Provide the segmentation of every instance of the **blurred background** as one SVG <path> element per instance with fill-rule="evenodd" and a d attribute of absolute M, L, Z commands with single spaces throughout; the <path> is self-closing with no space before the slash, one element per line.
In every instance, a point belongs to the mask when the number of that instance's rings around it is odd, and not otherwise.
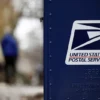
<path fill-rule="evenodd" d="M 16 63 L 16 73 L 15 71 L 16 76 L 14 77 L 9 77 L 10 82 L 9 84 L 5 82 L 5 59 L 3 51 L 1 44 L 0 45 L 0 100 L 10 100 L 14 99 L 19 100 L 42 100 L 43 98 L 43 0 L 0 0 L 0 41 L 2 41 L 5 35 L 5 33 L 11 33 L 16 41 L 17 41 L 18 47 L 18 55 Z M 15 81 L 13 81 L 13 78 L 14 78 Z"/>

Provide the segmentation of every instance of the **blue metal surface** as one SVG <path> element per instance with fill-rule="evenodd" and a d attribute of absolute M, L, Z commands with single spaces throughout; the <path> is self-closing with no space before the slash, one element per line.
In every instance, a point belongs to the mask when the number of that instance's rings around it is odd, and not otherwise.
<path fill-rule="evenodd" d="M 68 47 L 68 45 L 71 33 L 72 25 L 75 20 L 100 20 L 100 0 L 54 0 L 50 1 L 44 0 L 44 14 L 45 18 L 44 23 L 44 73 L 45 79 L 44 83 L 45 91 L 45 100 L 50 100 L 48 99 L 57 100 L 96 100 L 100 99 L 100 66 L 90 65 L 66 65 L 65 62 L 66 55 Z M 49 13 L 52 12 L 52 14 L 50 17 Z M 52 27 L 52 29 L 49 29 L 49 27 Z M 52 43 L 49 43 L 49 41 L 52 41 Z M 52 71 L 49 70 L 52 69 Z"/>

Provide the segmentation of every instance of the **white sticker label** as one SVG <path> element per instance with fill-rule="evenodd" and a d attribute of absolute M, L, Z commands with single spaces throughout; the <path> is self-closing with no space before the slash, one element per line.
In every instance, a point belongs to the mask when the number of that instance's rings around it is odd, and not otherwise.
<path fill-rule="evenodd" d="M 83 20 L 79 21 L 76 21 L 74 22 L 72 27 L 70 39 L 68 48 L 65 62 L 68 65 L 100 65 L 100 20 Z"/>

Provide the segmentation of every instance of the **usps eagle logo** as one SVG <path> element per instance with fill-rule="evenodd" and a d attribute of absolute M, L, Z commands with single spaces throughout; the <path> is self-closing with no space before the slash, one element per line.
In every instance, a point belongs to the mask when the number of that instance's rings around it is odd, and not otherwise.
<path fill-rule="evenodd" d="M 68 65 L 100 65 L 100 20 L 83 20 L 79 21 L 76 21 L 74 22 L 72 27 L 71 34 L 68 47 L 65 63 Z"/>

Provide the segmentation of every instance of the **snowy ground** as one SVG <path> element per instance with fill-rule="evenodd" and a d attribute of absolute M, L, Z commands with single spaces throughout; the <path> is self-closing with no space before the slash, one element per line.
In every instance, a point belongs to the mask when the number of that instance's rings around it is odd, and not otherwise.
<path fill-rule="evenodd" d="M 19 99 L 23 96 L 34 96 L 38 94 L 39 93 L 43 94 L 43 87 L 39 87 L 27 86 L 10 86 L 2 84 L 0 84 L 0 100 L 7 100 L 8 97 L 10 100 L 21 100 Z"/>

